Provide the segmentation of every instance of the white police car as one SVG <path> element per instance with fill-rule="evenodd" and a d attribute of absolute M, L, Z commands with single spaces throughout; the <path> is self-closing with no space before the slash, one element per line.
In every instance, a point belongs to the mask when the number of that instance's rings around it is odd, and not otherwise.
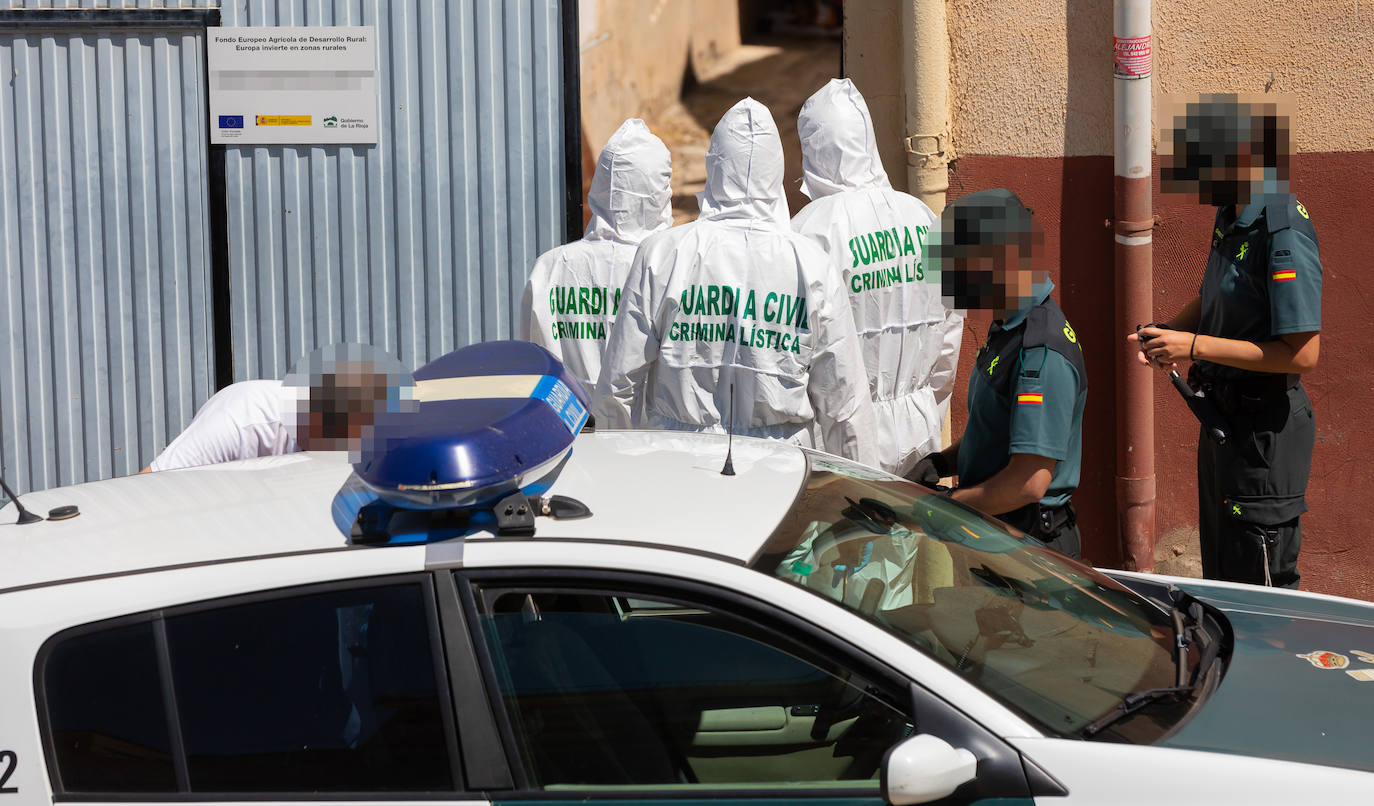
<path fill-rule="evenodd" d="M 703 799 L 830 806 L 918 802 L 1014 804 L 1364 802 L 1374 793 L 1374 607 L 1333 597 L 1129 574 L 1104 575 L 1044 550 L 941 496 L 877 471 L 781 443 L 734 439 L 731 476 L 722 474 L 728 438 L 695 434 L 579 431 L 586 412 L 557 367 L 520 347 L 469 348 L 420 372 L 421 411 L 380 425 L 376 450 L 353 467 L 337 454 L 302 454 L 92 483 L 24 496 L 30 510 L 75 504 L 79 517 L 18 526 L 13 504 L 0 512 L 0 804 L 222 802 L 688 803 Z"/>

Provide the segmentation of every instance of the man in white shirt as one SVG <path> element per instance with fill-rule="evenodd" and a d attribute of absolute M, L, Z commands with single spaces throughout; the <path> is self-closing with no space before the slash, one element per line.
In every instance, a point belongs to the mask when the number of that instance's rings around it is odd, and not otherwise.
<path fill-rule="evenodd" d="M 179 469 L 265 456 L 281 455 L 303 450 L 360 450 L 362 440 L 376 413 L 398 406 L 411 383 L 409 373 L 393 358 L 369 345 L 344 344 L 322 347 L 301 360 L 284 381 L 253 380 L 234 383 L 216 393 L 201 408 L 186 429 L 163 450 L 143 472 Z"/>

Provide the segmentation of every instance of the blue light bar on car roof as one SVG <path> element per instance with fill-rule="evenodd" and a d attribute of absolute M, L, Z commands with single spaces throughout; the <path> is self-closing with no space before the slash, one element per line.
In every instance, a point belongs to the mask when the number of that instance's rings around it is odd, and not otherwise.
<path fill-rule="evenodd" d="M 502 341 L 472 345 L 445 355 L 414 371 L 416 408 L 379 416 L 354 468 L 354 476 L 335 502 L 335 521 L 347 534 L 360 508 L 378 499 L 393 507 L 411 510 L 433 510 L 487 507 L 515 491 L 538 494 L 547 489 L 570 454 L 573 441 L 588 420 L 589 399 L 584 389 L 548 351 L 528 342 Z"/>
<path fill-rule="evenodd" d="M 359 478 L 388 502 L 402 507 L 429 509 L 478 506 L 544 479 L 568 455 L 575 437 L 587 421 L 589 402 L 585 392 L 559 361 L 542 348 L 524 341 L 489 342 L 462 348 L 433 361 L 415 372 L 417 410 L 380 418 L 354 469 Z"/>

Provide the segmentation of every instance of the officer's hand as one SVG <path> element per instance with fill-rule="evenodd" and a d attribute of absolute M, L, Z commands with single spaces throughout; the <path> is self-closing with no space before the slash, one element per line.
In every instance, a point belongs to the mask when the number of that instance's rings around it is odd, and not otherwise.
<path fill-rule="evenodd" d="M 1171 330 L 1152 325 L 1140 329 L 1136 333 L 1128 335 L 1128 341 L 1136 341 L 1139 345 L 1139 360 L 1146 364 L 1166 371 L 1175 369 L 1178 361 L 1189 360 L 1189 352 L 1192 346 L 1193 336 L 1191 332 Z"/>
<path fill-rule="evenodd" d="M 945 459 L 942 453 L 936 452 L 928 455 L 922 459 L 909 471 L 905 475 L 906 479 L 931 487 L 936 487 L 943 476 L 948 475 Z"/>
<path fill-rule="evenodd" d="M 1144 343 L 1140 335 L 1140 329 L 1127 335 L 1126 340 L 1138 347 L 1135 353 L 1135 357 L 1137 362 L 1145 366 L 1153 366 L 1153 363 L 1145 356 L 1144 349 Z"/>

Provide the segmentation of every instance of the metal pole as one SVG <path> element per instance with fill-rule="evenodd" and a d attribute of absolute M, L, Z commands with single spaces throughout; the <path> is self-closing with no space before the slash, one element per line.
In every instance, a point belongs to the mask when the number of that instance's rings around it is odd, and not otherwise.
<path fill-rule="evenodd" d="M 921 200 L 939 217 L 946 205 L 949 182 L 949 164 L 955 156 L 950 137 L 949 86 L 949 42 L 945 0 L 900 0 L 904 148 L 906 155 L 907 192 Z M 951 418 L 947 412 L 941 424 L 941 445 L 947 447 L 952 443 Z"/>
<path fill-rule="evenodd" d="M 904 119 L 904 145 L 907 158 L 907 192 L 920 199 L 938 216 L 945 206 L 948 187 L 948 165 L 955 155 L 950 142 L 949 107 L 949 42 L 944 0 L 900 0 L 900 17 L 903 71 Z"/>
<path fill-rule="evenodd" d="M 1119 529 L 1124 569 L 1147 571 L 1153 569 L 1155 481 L 1154 465 L 1153 370 L 1138 364 L 1124 336 L 1138 325 L 1152 321 L 1152 215 L 1151 20 L 1151 0 L 1114 0 L 1114 130 L 1115 198 L 1113 222 L 1116 266 L 1115 305 L 1117 328 L 1116 394 L 1118 427 L 1116 492 Z"/>

